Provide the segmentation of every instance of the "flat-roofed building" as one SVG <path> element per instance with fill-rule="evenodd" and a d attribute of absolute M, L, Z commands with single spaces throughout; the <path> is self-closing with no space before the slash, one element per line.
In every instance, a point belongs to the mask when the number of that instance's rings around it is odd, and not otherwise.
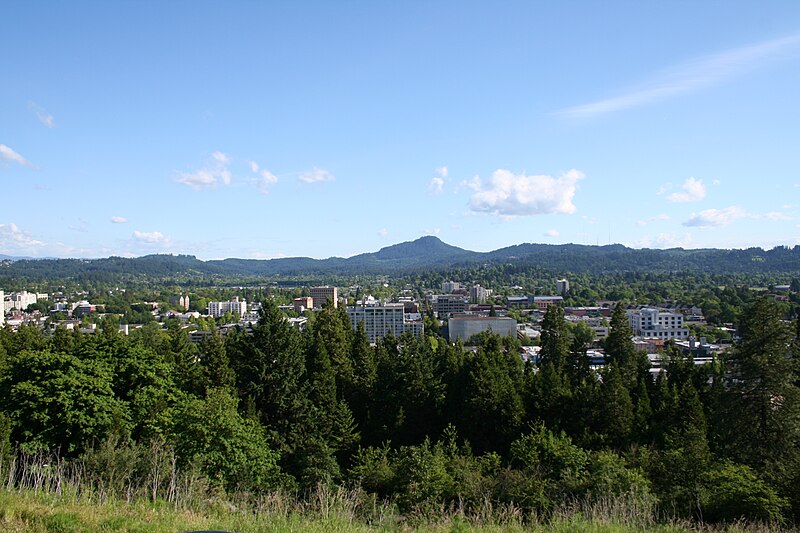
<path fill-rule="evenodd" d="M 644 308 L 642 309 L 633 309 L 627 310 L 627 316 L 634 335 L 648 339 L 671 340 L 669 339 L 677 340 L 688 339 L 689 335 L 689 330 L 684 325 L 684 317 L 682 314 L 669 312 L 654 308 Z"/>
<path fill-rule="evenodd" d="M 448 322 L 448 328 L 449 340 L 453 342 L 457 340 L 467 341 L 473 336 L 480 333 L 488 331 L 503 336 L 516 336 L 517 328 L 517 321 L 510 317 L 487 317 L 465 316 L 463 317 L 451 317 Z"/>
<path fill-rule="evenodd" d="M 406 321 L 403 303 L 384 303 L 371 305 L 347 306 L 347 314 L 354 330 L 357 329 L 359 323 L 363 323 L 367 337 L 370 343 L 375 343 L 390 333 L 398 337 L 406 331 L 418 336 L 425 332 L 421 321 Z"/>
<path fill-rule="evenodd" d="M 310 295 L 313 300 L 313 304 L 314 308 L 322 308 L 328 300 L 333 304 L 334 308 L 338 307 L 338 291 L 337 287 L 327 286 L 321 286 L 319 287 L 314 287 L 310 288 Z"/>

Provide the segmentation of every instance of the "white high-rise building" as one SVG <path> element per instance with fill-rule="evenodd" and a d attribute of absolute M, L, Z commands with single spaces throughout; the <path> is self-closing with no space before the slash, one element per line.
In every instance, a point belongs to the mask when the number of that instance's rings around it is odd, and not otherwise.
<path fill-rule="evenodd" d="M 4 324 L 5 318 L 5 313 L 4 292 L 1 288 L 0 291 L 0 326 Z"/>
<path fill-rule="evenodd" d="M 490 292 L 490 291 L 480 285 L 476 285 L 471 288 L 470 293 L 470 299 L 472 303 L 481 304 L 486 303 L 487 298 Z"/>
<path fill-rule="evenodd" d="M 238 313 L 240 317 L 245 315 L 247 312 L 247 304 L 246 300 L 235 297 L 231 300 L 226 302 L 209 302 L 208 307 L 208 314 L 214 317 L 219 317 L 224 316 L 227 312 L 234 313 Z"/>
<path fill-rule="evenodd" d="M 398 337 L 407 330 L 416 335 L 421 335 L 423 331 L 422 322 L 411 322 L 404 320 L 404 303 L 385 303 L 372 305 L 348 306 L 347 313 L 354 331 L 358 326 L 359 322 L 363 323 L 367 337 L 370 343 L 376 343 L 390 332 Z"/>
<path fill-rule="evenodd" d="M 653 308 L 645 308 L 637 310 L 628 310 L 627 314 L 630 325 L 633 331 L 634 335 L 647 338 L 666 340 L 681 340 L 688 339 L 689 335 L 689 330 L 684 325 L 684 318 L 682 314 L 669 312 Z"/>

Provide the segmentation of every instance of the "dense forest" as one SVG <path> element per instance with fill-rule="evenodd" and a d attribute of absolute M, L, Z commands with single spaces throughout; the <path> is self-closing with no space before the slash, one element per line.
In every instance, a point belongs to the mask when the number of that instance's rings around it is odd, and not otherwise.
<path fill-rule="evenodd" d="M 252 496 L 278 491 L 304 496 L 320 486 L 358 487 L 366 497 L 394 502 L 403 513 L 423 513 L 456 504 L 476 513 L 487 505 L 513 505 L 531 516 L 545 516 L 569 502 L 623 497 L 655 506 L 662 519 L 681 517 L 712 522 L 742 519 L 793 524 L 800 516 L 800 321 L 787 321 L 787 308 L 765 298 L 752 299 L 737 311 L 738 344 L 712 365 L 697 365 L 674 346 L 667 346 L 665 371 L 654 375 L 645 356 L 635 350 L 622 304 L 615 309 L 605 346 L 607 361 L 600 371 L 589 367 L 585 354 L 591 340 L 584 329 L 567 324 L 561 308 L 551 306 L 543 320 L 539 364 L 523 363 L 517 340 L 482 334 L 473 350 L 446 342 L 432 330 L 421 337 L 388 337 L 371 347 L 362 328 L 353 332 L 344 310 L 328 306 L 314 316 L 303 333 L 291 328 L 273 301 L 264 300 L 259 323 L 252 330 L 212 336 L 196 347 L 176 321 L 165 329 L 144 327 L 125 337 L 112 322 L 92 336 L 57 328 L 51 335 L 29 326 L 0 330 L 0 466 L 43 452 L 55 452 L 65 463 L 80 464 L 85 480 L 123 488 L 146 473 L 154 493 L 172 483 L 168 476 L 152 476 L 153 450 L 168 450 L 175 469 L 195 472 L 219 492 Z"/>

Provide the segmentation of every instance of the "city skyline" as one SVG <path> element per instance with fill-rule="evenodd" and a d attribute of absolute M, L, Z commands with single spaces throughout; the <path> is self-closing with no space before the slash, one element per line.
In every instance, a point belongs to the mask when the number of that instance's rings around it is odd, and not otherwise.
<path fill-rule="evenodd" d="M 787 1 L 758 5 L 746 2 L 550 5 L 525 2 L 351 3 L 199 3 L 150 6 L 136 2 L 59 4 L 11 1 L 0 21 L 0 47 L 5 53 L 0 92 L 0 181 L 5 202 L 0 214 L 0 254 L 36 257 L 95 257 L 182 253 L 202 258 L 348 257 L 430 234 L 467 250 L 487 251 L 525 242 L 595 244 L 618 243 L 635 248 L 738 248 L 800 245 L 800 102 L 800 4 Z"/>

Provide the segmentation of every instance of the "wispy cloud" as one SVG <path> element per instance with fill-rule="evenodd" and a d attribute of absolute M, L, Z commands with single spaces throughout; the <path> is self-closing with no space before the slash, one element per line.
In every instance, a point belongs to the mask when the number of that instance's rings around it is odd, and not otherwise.
<path fill-rule="evenodd" d="M 55 127 L 55 120 L 53 116 L 35 102 L 31 101 L 28 104 L 29 109 L 31 109 L 36 115 L 40 123 L 51 129 Z"/>
<path fill-rule="evenodd" d="M 544 233 L 544 237 L 555 238 L 560 236 L 560 232 L 558 230 L 554 229 L 549 229 Z"/>
<path fill-rule="evenodd" d="M 128 219 L 124 217 L 118 216 L 114 216 L 112 217 L 111 218 L 111 222 L 115 224 L 123 224 L 128 222 Z"/>
<path fill-rule="evenodd" d="M 209 162 L 202 168 L 194 172 L 188 173 L 178 173 L 175 181 L 196 190 L 216 187 L 218 184 L 229 185 L 231 181 L 231 174 L 228 168 L 230 161 L 229 156 L 220 151 L 212 152 Z"/>
<path fill-rule="evenodd" d="M 736 206 L 732 206 L 722 209 L 709 209 L 701 211 L 698 213 L 693 213 L 687 221 L 683 223 L 684 226 L 693 227 L 719 227 L 726 226 L 732 223 L 736 220 L 747 216 L 747 212 Z"/>
<path fill-rule="evenodd" d="M 256 182 L 257 187 L 262 194 L 268 194 L 270 191 L 272 186 L 279 181 L 278 177 L 268 170 L 266 169 L 261 169 L 260 165 L 255 161 L 249 161 L 250 171 L 258 175 Z"/>
<path fill-rule="evenodd" d="M 700 180 L 690 176 L 681 187 L 683 191 L 672 193 L 667 197 L 667 201 L 675 203 L 682 203 L 699 201 L 706 197 L 706 185 Z"/>
<path fill-rule="evenodd" d="M 14 223 L 0 224 L 0 252 L 13 254 L 23 252 L 29 252 L 32 250 L 40 248 L 45 245 L 45 243 L 32 237 L 29 233 L 21 229 Z"/>
<path fill-rule="evenodd" d="M 436 194 L 442 194 L 444 186 L 449 174 L 448 169 L 445 165 L 436 169 L 436 175 L 429 181 L 428 189 L 431 193 Z"/>
<path fill-rule="evenodd" d="M 711 55 L 699 57 L 682 64 L 663 70 L 641 85 L 621 95 L 565 109 L 555 114 L 575 118 L 587 118 L 644 105 L 707 87 L 738 75 L 750 68 L 761 64 L 765 59 L 793 49 L 800 47 L 800 34 L 767 41 Z"/>
<path fill-rule="evenodd" d="M 507 217 L 547 214 L 570 214 L 576 211 L 573 199 L 577 189 L 577 182 L 585 177 L 583 173 L 573 169 L 556 178 L 546 175 L 529 176 L 522 174 L 518 175 L 506 170 L 497 169 L 486 184 L 477 176 L 466 184 L 474 191 L 470 201 L 470 206 L 473 212 L 487 213 Z"/>
<path fill-rule="evenodd" d="M 34 165 L 21 155 L 8 146 L 4 144 L 0 144 L 0 158 L 4 159 L 11 162 L 16 163 L 33 168 Z"/>
<path fill-rule="evenodd" d="M 326 170 L 314 167 L 312 170 L 303 173 L 298 176 L 298 180 L 307 183 L 315 183 L 333 181 L 335 180 L 335 176 L 333 174 Z"/>
<path fill-rule="evenodd" d="M 378 231 L 378 235 L 383 238 L 387 237 L 389 233 L 387 229 L 388 228 L 382 228 Z"/>
<path fill-rule="evenodd" d="M 662 213 L 648 218 L 646 219 L 637 221 L 637 226 L 645 226 L 653 222 L 670 220 L 670 216 Z"/>

